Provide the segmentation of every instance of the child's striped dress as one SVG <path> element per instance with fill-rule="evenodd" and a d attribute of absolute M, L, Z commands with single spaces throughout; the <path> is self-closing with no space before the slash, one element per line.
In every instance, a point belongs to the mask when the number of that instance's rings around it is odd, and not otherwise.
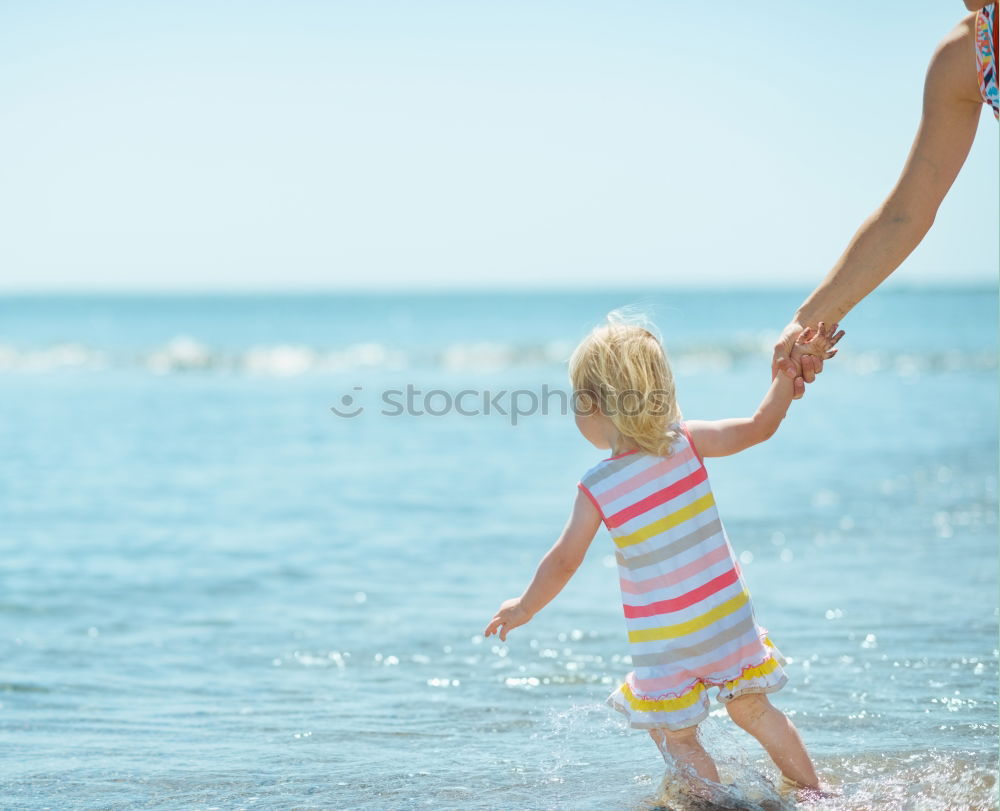
<path fill-rule="evenodd" d="M 597 507 L 615 543 L 622 597 L 633 669 L 606 702 L 626 715 L 631 727 L 680 729 L 700 723 L 709 713 L 708 686 L 718 686 L 717 700 L 724 703 L 743 693 L 773 693 L 788 681 L 782 667 L 785 661 L 756 620 L 748 592 L 715 505 L 706 469 L 683 423 L 670 456 L 656 456 L 637 450 L 599 462 L 582 477 L 579 485 Z"/>

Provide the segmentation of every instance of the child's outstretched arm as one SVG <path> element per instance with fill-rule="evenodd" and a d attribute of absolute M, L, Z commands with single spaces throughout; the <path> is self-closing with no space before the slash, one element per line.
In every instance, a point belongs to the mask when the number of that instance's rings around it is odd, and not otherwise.
<path fill-rule="evenodd" d="M 724 456 L 734 454 L 767 440 L 774 434 L 784 417 L 793 398 L 795 387 L 795 371 L 778 373 L 753 417 L 727 419 L 712 421 L 687 421 L 687 426 L 698 452 L 704 457 Z M 796 342 L 803 352 L 814 355 L 825 360 L 833 357 L 838 350 L 831 348 L 845 335 L 843 331 L 837 332 L 837 323 L 828 329 L 822 321 L 816 330 L 806 329 Z"/>
<path fill-rule="evenodd" d="M 484 631 L 484 636 L 489 637 L 499 629 L 500 641 L 506 641 L 506 635 L 514 628 L 525 624 L 560 592 L 581 564 L 601 522 L 601 517 L 596 507 L 582 491 L 578 491 L 571 515 L 559 538 L 542 559 L 530 584 L 521 596 L 504 601 Z"/>

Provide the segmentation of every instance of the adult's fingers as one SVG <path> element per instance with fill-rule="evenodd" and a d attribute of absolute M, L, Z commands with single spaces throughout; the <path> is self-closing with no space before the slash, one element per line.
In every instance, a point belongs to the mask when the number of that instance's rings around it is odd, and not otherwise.
<path fill-rule="evenodd" d="M 805 390 L 805 383 L 802 377 L 798 375 L 793 382 L 793 399 L 800 399 L 804 396 Z"/>

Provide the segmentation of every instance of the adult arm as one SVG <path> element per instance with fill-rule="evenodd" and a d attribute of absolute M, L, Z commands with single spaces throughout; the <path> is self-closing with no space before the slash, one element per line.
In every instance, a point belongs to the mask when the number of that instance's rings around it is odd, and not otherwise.
<path fill-rule="evenodd" d="M 802 328 L 822 322 L 837 322 L 893 272 L 918 245 L 932 225 L 940 205 L 966 159 L 974 139 L 982 105 L 977 76 L 974 47 L 974 15 L 969 15 L 939 43 L 930 63 L 925 80 L 922 117 L 908 157 L 898 181 L 884 202 L 865 220 L 827 276 L 799 308 L 775 346 L 772 362 L 772 379 L 780 367 L 799 368 L 799 356 L 793 345 Z M 802 355 L 800 368 L 805 382 L 810 383 L 822 369 L 822 359 Z"/>

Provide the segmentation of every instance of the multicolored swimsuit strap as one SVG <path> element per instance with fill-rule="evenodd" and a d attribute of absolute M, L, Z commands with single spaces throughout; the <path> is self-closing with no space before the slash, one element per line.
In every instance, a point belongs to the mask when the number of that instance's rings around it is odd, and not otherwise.
<path fill-rule="evenodd" d="M 977 69 L 981 92 L 984 102 L 992 106 L 995 117 L 1000 118 L 1000 96 L 998 94 L 997 57 L 997 28 L 996 19 L 998 2 L 993 2 L 977 12 L 975 26 Z"/>

